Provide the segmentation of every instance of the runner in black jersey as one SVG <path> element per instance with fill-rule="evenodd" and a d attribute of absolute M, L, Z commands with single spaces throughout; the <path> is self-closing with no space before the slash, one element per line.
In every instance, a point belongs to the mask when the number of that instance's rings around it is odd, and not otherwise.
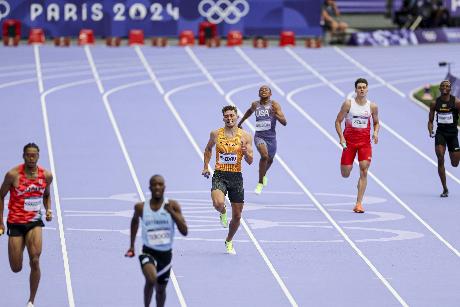
<path fill-rule="evenodd" d="M 435 137 L 435 150 L 438 161 L 438 173 L 443 187 L 443 191 L 440 196 L 443 197 L 448 197 L 448 189 L 446 183 L 446 179 L 444 161 L 444 157 L 447 145 L 449 153 L 451 164 L 454 168 L 459 165 L 460 157 L 460 151 L 458 137 L 458 124 L 460 105 L 460 100 L 451 94 L 451 81 L 445 80 L 440 83 L 440 89 L 441 95 L 435 101 L 431 103 L 430 108 L 428 124 L 428 129 L 431 137 Z M 435 133 L 433 133 L 433 122 L 436 116 L 437 128 Z"/>

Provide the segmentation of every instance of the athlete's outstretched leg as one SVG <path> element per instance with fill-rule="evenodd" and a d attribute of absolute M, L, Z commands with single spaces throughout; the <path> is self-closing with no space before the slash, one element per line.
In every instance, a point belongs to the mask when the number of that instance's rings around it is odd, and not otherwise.
<path fill-rule="evenodd" d="M 232 241 L 233 237 L 237 231 L 240 225 L 240 222 L 244 203 L 232 203 L 232 218 L 230 222 L 228 235 L 226 239 L 227 243 L 228 242 Z"/>
<path fill-rule="evenodd" d="M 142 271 L 143 273 L 145 278 L 144 295 L 144 305 L 145 307 L 149 307 L 152 297 L 155 284 L 156 283 L 157 273 L 155 266 L 151 263 L 147 263 L 142 267 Z"/>
<path fill-rule="evenodd" d="M 276 154 L 277 148 L 277 141 L 275 138 L 266 142 L 268 155 L 268 159 L 266 169 L 265 174 L 263 177 L 263 184 L 265 187 L 268 183 L 268 179 L 266 175 L 266 174 L 272 165 L 273 163 L 274 158 Z"/>
<path fill-rule="evenodd" d="M 16 273 L 20 272 L 22 270 L 23 258 L 23 254 L 25 246 L 25 242 L 24 237 L 20 236 L 10 236 L 8 240 L 8 251 L 10 267 L 13 272 Z"/>
<path fill-rule="evenodd" d="M 262 143 L 257 145 L 258 152 L 260 153 L 259 170 L 259 179 L 258 183 L 263 184 L 263 178 L 266 174 L 267 171 L 269 167 L 268 162 L 269 164 L 269 159 L 268 150 L 266 144 Z"/>
<path fill-rule="evenodd" d="M 435 147 L 435 151 L 437 156 L 438 166 L 438 174 L 440 178 L 443 188 L 443 193 L 442 191 L 441 197 L 447 197 L 448 195 L 448 190 L 446 182 L 445 165 L 444 157 L 446 149 L 447 148 L 443 145 L 436 145 Z"/>
<path fill-rule="evenodd" d="M 25 238 L 25 242 L 28 251 L 31 271 L 29 280 L 30 284 L 30 293 L 29 302 L 34 303 L 35 298 L 39 284 L 41 273 L 40 269 L 39 260 L 42 250 L 42 227 L 35 227 L 26 234 Z"/>
<path fill-rule="evenodd" d="M 157 307 L 162 307 L 165 305 L 166 295 L 166 284 L 162 285 L 157 283 L 156 286 L 156 301 Z"/>
<path fill-rule="evenodd" d="M 364 160 L 359 162 L 360 172 L 360 177 L 359 179 L 357 188 L 358 188 L 357 200 L 356 205 L 354 211 L 360 213 L 364 212 L 363 208 L 362 207 L 362 202 L 363 198 L 367 185 L 367 175 L 368 169 L 370 165 L 370 161 L 366 160 Z"/>
<path fill-rule="evenodd" d="M 269 157 L 267 163 L 266 172 L 268 172 L 268 171 L 272 165 L 274 159 L 273 157 Z"/>
<path fill-rule="evenodd" d="M 347 178 L 349 177 L 353 167 L 353 162 L 357 153 L 357 148 L 349 144 L 348 147 L 344 148 L 342 152 L 341 160 L 341 164 L 340 168 L 342 177 Z"/>
<path fill-rule="evenodd" d="M 211 196 L 213 203 L 214 208 L 220 213 L 220 217 L 219 215 L 221 225 L 225 228 L 229 227 L 228 226 L 228 224 L 227 213 L 225 203 L 225 193 L 218 189 L 211 191 Z"/>
<path fill-rule="evenodd" d="M 340 170 L 341 168 L 341 173 L 342 177 L 347 178 L 350 176 L 353 166 L 352 163 L 351 165 L 341 165 Z"/>
<path fill-rule="evenodd" d="M 214 208 L 219 212 L 222 214 L 226 213 L 225 200 L 225 194 L 220 190 L 216 189 L 211 191 L 211 196 Z"/>

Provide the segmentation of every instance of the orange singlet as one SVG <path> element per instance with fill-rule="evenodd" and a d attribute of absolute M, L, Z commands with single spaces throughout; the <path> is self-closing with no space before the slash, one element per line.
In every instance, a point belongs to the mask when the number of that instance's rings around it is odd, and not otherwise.
<path fill-rule="evenodd" d="M 225 128 L 220 128 L 218 131 L 216 146 L 216 161 L 215 170 L 231 172 L 241 172 L 241 162 L 243 155 L 241 149 L 241 145 L 242 129 L 237 128 L 237 132 L 235 137 L 228 138 L 225 134 Z"/>
<path fill-rule="evenodd" d="M 19 183 L 18 187 L 10 187 L 10 199 L 8 205 L 8 217 L 7 221 L 12 224 L 24 224 L 40 220 L 42 216 L 41 209 L 43 205 L 43 195 L 47 185 L 45 174 L 45 170 L 41 167 L 38 167 L 38 174 L 36 178 L 31 179 L 27 178 L 24 170 L 25 166 L 23 164 L 19 166 Z"/>

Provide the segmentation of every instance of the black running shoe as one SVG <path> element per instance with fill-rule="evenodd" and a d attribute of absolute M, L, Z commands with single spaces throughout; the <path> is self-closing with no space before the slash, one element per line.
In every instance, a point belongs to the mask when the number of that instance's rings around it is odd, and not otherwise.
<path fill-rule="evenodd" d="M 444 190 L 446 191 L 443 191 L 442 195 L 441 193 L 440 196 L 442 198 L 448 197 L 448 192 L 449 194 L 448 190 Z"/>

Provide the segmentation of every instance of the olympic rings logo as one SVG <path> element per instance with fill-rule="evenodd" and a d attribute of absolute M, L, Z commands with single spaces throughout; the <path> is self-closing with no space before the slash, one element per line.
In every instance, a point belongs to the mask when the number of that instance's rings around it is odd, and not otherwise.
<path fill-rule="evenodd" d="M 245 0 L 236 0 L 232 2 L 229 0 L 219 0 L 216 2 L 213 0 L 202 0 L 198 6 L 199 13 L 209 21 L 213 23 L 218 24 L 224 21 L 229 24 L 234 24 L 239 22 L 241 18 L 247 15 L 249 11 L 249 3 Z"/>
<path fill-rule="evenodd" d="M 9 3 L 4 0 L 0 0 L 0 20 L 1 20 L 5 17 L 9 15 L 10 11 L 10 7 Z"/>

